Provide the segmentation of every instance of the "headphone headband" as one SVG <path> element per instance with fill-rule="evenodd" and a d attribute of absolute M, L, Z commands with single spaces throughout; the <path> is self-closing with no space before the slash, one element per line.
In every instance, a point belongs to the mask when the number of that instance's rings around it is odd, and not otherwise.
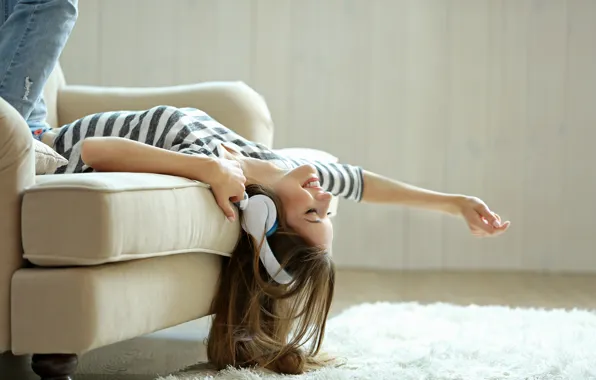
<path fill-rule="evenodd" d="M 291 282 L 292 278 L 281 266 L 268 244 L 267 237 L 271 236 L 277 229 L 278 224 L 275 204 L 271 198 L 261 194 L 250 197 L 245 192 L 243 200 L 238 203 L 238 207 L 243 211 L 241 225 L 244 231 L 261 243 L 261 248 L 259 253 L 259 257 L 268 274 L 278 283 L 283 284 L 287 284 Z"/>

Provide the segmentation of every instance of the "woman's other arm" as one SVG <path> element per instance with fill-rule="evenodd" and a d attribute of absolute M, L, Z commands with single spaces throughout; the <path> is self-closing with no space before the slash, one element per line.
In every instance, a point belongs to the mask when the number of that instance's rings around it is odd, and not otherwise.
<path fill-rule="evenodd" d="M 115 137 L 91 137 L 82 141 L 81 156 L 84 163 L 98 171 L 107 172 L 137 172 L 174 175 L 208 183 L 207 179 L 214 166 L 215 159 L 204 155 L 190 155 L 171 151 L 127 139 Z"/>
<path fill-rule="evenodd" d="M 235 212 L 230 202 L 234 202 L 243 198 L 246 179 L 238 162 L 231 160 L 209 157 L 203 154 L 188 154 L 171 151 L 127 139 L 115 137 L 93 137 L 82 140 L 81 157 L 84 163 L 98 171 L 109 172 L 130 172 L 163 174 L 183 177 L 209 184 L 218 204 L 228 219 L 232 221 L 235 219 Z"/>

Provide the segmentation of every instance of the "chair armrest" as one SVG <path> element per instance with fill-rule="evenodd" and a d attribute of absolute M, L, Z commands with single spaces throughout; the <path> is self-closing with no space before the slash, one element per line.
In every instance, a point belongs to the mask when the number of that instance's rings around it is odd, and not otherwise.
<path fill-rule="evenodd" d="M 21 239 L 21 199 L 23 191 L 35 183 L 35 169 L 33 140 L 26 122 L 16 110 L 0 97 L 0 353 L 10 349 L 10 289 L 12 276 L 16 270 L 22 266 L 23 261 Z"/>
<path fill-rule="evenodd" d="M 262 96 L 243 82 L 208 82 L 198 84 L 164 87 L 132 88 L 120 87 L 66 86 L 60 89 L 58 95 L 58 119 L 61 126 L 85 116 L 100 112 L 124 110 L 143 110 L 159 105 L 167 105 L 181 108 L 186 107 L 197 108 L 205 112 L 222 124 L 248 139 L 270 147 L 273 139 L 273 124 L 268 106 Z"/>

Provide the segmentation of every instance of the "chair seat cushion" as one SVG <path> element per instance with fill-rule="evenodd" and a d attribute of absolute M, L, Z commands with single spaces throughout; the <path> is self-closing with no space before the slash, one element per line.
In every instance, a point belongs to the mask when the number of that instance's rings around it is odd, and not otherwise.
<path fill-rule="evenodd" d="M 81 174 L 38 176 L 35 185 L 26 191 L 23 198 L 22 215 L 22 236 L 24 257 L 34 264 L 41 266 L 67 266 L 90 265 L 190 252 L 205 252 L 229 256 L 237 242 L 240 230 L 239 223 L 230 223 L 217 205 L 208 185 L 179 177 L 154 174 L 136 173 L 87 173 Z"/>

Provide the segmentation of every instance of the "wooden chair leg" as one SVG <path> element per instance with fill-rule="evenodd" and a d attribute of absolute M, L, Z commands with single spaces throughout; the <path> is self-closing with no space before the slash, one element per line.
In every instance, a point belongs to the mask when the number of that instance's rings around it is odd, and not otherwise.
<path fill-rule="evenodd" d="M 71 376 L 74 374 L 78 364 L 78 357 L 74 354 L 34 354 L 32 357 L 31 366 L 34 373 L 40 376 L 41 380 L 72 380 Z"/>

